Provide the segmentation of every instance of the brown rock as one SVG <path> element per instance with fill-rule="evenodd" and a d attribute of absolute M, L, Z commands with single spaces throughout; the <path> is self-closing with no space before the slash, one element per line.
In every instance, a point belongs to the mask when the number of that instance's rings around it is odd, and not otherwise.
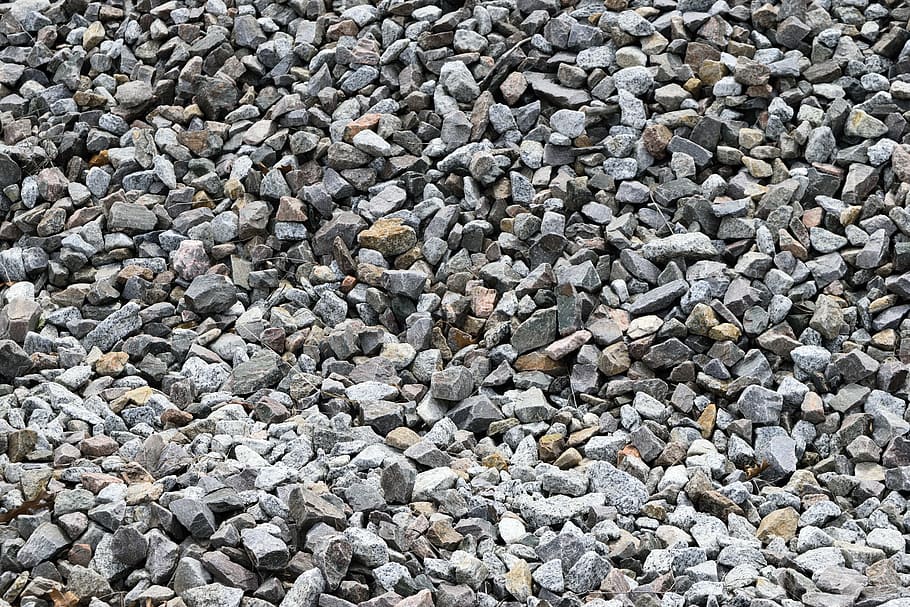
<path fill-rule="evenodd" d="M 84 488 L 89 491 L 96 494 L 108 486 L 116 484 L 123 484 L 122 480 L 114 476 L 108 474 L 97 472 L 87 472 L 82 474 L 80 479 Z"/>
<path fill-rule="evenodd" d="M 489 121 L 488 117 L 490 108 L 495 104 L 495 99 L 491 91 L 483 91 L 474 103 L 470 119 L 472 126 L 470 141 L 478 141 L 483 135 L 486 130 Z"/>
<path fill-rule="evenodd" d="M 194 131 L 181 131 L 177 136 L 179 142 L 196 154 L 206 156 L 211 155 L 215 147 L 220 147 L 221 138 L 214 135 L 207 130 L 198 130 Z"/>
<path fill-rule="evenodd" d="M 38 436 L 36 431 L 31 429 L 24 429 L 12 432 L 8 435 L 7 444 L 7 454 L 11 462 L 21 462 L 25 460 L 27 455 L 33 451 L 37 443 Z"/>
<path fill-rule="evenodd" d="M 728 70 L 722 62 L 713 60 L 705 60 L 698 68 L 698 76 L 704 85 L 711 86 L 715 84 L 722 78 L 728 74 Z"/>
<path fill-rule="evenodd" d="M 397 218 L 379 219 L 369 228 L 358 235 L 358 242 L 364 247 L 376 250 L 388 257 L 402 254 L 417 243 L 416 232 L 409 226 L 404 225 L 401 219 Z"/>
<path fill-rule="evenodd" d="M 673 136 L 672 132 L 668 127 L 658 124 L 651 124 L 646 126 L 642 133 L 642 141 L 647 151 L 652 155 L 659 158 L 664 155 L 666 148 Z"/>
<path fill-rule="evenodd" d="M 82 543 L 72 545 L 67 555 L 67 560 L 74 565 L 78 565 L 87 568 L 92 558 L 92 548 L 90 544 Z"/>
<path fill-rule="evenodd" d="M 902 182 L 910 183 L 910 146 L 903 144 L 894 147 L 891 159 L 894 175 Z"/>
<path fill-rule="evenodd" d="M 493 311 L 495 307 L 497 296 L 497 290 L 483 287 L 476 287 L 470 292 L 471 299 L 472 313 L 479 318 L 488 318 Z"/>
<path fill-rule="evenodd" d="M 770 75 L 770 68 L 764 64 L 760 62 L 752 60 L 746 57 L 738 57 L 734 72 L 734 77 L 736 81 L 742 84 L 751 86 L 756 85 L 764 85 L 769 81 Z"/>
<path fill-rule="evenodd" d="M 726 520 L 730 513 L 744 516 L 742 509 L 732 500 L 713 488 L 710 480 L 703 471 L 698 470 L 691 477 L 685 488 L 686 493 L 690 496 L 697 509 Z"/>
<path fill-rule="evenodd" d="M 546 347 L 544 351 L 547 356 L 555 360 L 560 360 L 579 349 L 591 339 L 592 335 L 589 331 L 582 329 L 554 342 Z"/>
<path fill-rule="evenodd" d="M 357 134 L 365 130 L 375 129 L 379 123 L 381 115 L 377 113 L 368 113 L 353 121 L 346 125 L 343 134 L 344 141 L 350 143 Z"/>
<path fill-rule="evenodd" d="M 697 422 L 701 430 L 702 437 L 706 439 L 710 438 L 714 430 L 717 412 L 717 406 L 713 403 L 709 403 L 699 417 Z"/>
<path fill-rule="evenodd" d="M 567 443 L 569 447 L 573 447 L 581 445 L 588 441 L 593 436 L 599 432 L 599 427 L 597 426 L 590 427 L 581 429 L 570 434 Z"/>
<path fill-rule="evenodd" d="M 398 427 L 388 433 L 385 440 L 386 444 L 392 447 L 403 451 L 420 441 L 420 436 L 412 430 L 406 427 Z"/>
<path fill-rule="evenodd" d="M 818 394 L 810 391 L 804 397 L 801 407 L 802 417 L 811 423 L 819 423 L 825 420 L 824 402 Z"/>
<path fill-rule="evenodd" d="M 416 245 L 395 258 L 393 265 L 394 269 L 409 269 L 412 265 L 423 257 L 422 251 L 419 245 Z"/>
<path fill-rule="evenodd" d="M 456 550 L 465 537 L 453 529 L 450 521 L 446 520 L 438 520 L 431 524 L 425 535 L 433 545 L 449 550 Z"/>
<path fill-rule="evenodd" d="M 569 448 L 562 452 L 559 456 L 552 464 L 563 470 L 576 467 L 581 463 L 582 457 L 579 451 L 574 448 Z"/>
<path fill-rule="evenodd" d="M 608 377 L 618 375 L 627 371 L 631 365 L 631 359 L 627 345 L 623 342 L 618 342 L 605 348 L 598 361 L 598 369 Z"/>
<path fill-rule="evenodd" d="M 711 490 L 698 495 L 694 501 L 697 508 L 720 518 L 726 520 L 729 514 L 745 515 L 741 508 L 729 498 L 715 490 Z"/>
<path fill-rule="evenodd" d="M 521 371 L 538 371 L 552 375 L 564 375 L 567 371 L 565 365 L 558 361 L 554 360 L 541 351 L 527 353 L 521 356 L 516 359 L 513 365 L 516 370 Z"/>
<path fill-rule="evenodd" d="M 40 305 L 32 299 L 23 297 L 14 297 L 0 312 L 0 337 L 12 339 L 18 343 L 23 343 L 28 332 L 36 329 L 41 313 Z"/>
<path fill-rule="evenodd" d="M 276 216 L 276 221 L 289 222 L 306 222 L 307 216 L 304 203 L 300 200 L 296 198 L 286 196 L 282 196 L 279 200 L 279 204 Z"/>
<path fill-rule="evenodd" d="M 117 275 L 117 280 L 118 284 L 123 285 L 132 277 L 138 277 L 150 281 L 154 278 L 154 272 L 149 268 L 131 264 L 123 268 Z"/>
<path fill-rule="evenodd" d="M 502 454 L 497 451 L 488 455 L 483 458 L 482 463 L 485 467 L 494 468 L 498 470 L 504 470 L 508 469 L 508 461 Z"/>
<path fill-rule="evenodd" d="M 666 467 L 678 464 L 685 459 L 688 448 L 686 444 L 676 441 L 670 441 L 655 461 L 653 465 Z"/>
<path fill-rule="evenodd" d="M 685 63 L 697 70 L 707 60 L 720 61 L 720 51 L 713 47 L 707 44 L 698 42 L 689 42 L 686 46 Z"/>
<path fill-rule="evenodd" d="M 737 341 L 741 335 L 741 331 L 733 323 L 721 323 L 711 328 L 708 333 L 709 338 L 716 341 Z"/>
<path fill-rule="evenodd" d="M 624 460 L 628 457 L 635 458 L 641 460 L 641 455 L 638 449 L 633 445 L 630 444 L 625 446 L 617 451 L 617 466 L 620 466 Z"/>
<path fill-rule="evenodd" d="M 168 408 L 163 411 L 161 415 L 161 421 L 165 424 L 171 424 L 177 427 L 182 427 L 194 420 L 192 414 L 175 408 Z"/>
<path fill-rule="evenodd" d="M 120 351 L 113 352 L 102 354 L 95 363 L 94 368 L 96 373 L 103 376 L 116 376 L 122 373 L 128 360 L 128 353 Z"/>
<path fill-rule="evenodd" d="M 807 228 L 817 227 L 821 224 L 823 217 L 823 209 L 819 207 L 818 207 L 804 211 L 802 218 L 802 223 Z"/>
<path fill-rule="evenodd" d="M 117 451 L 119 444 L 111 437 L 103 435 L 99 435 L 84 439 L 80 445 L 80 449 L 83 454 L 88 457 L 102 457 L 110 455 Z"/>
<path fill-rule="evenodd" d="M 499 87 L 507 104 L 511 106 L 515 104 L 526 90 L 528 85 L 527 81 L 522 73 L 517 71 L 511 73 Z"/>
<path fill-rule="evenodd" d="M 691 334 L 703 336 L 707 336 L 710 330 L 720 323 L 714 311 L 709 305 L 702 303 L 697 303 L 694 307 L 685 322 L 686 327 Z"/>
<path fill-rule="evenodd" d="M 774 536 L 789 540 L 795 537 L 799 518 L 799 514 L 791 507 L 785 507 L 771 512 L 762 519 L 756 532 L 756 537 L 761 540 L 767 540 Z"/>
<path fill-rule="evenodd" d="M 538 451 L 540 459 L 545 462 L 551 462 L 556 460 L 565 448 L 565 438 L 560 434 L 548 434 L 541 437 L 538 442 Z"/>

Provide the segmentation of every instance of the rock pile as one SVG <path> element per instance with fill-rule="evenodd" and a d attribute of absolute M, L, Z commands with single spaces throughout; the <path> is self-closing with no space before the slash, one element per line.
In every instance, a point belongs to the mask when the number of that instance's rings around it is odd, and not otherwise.
<path fill-rule="evenodd" d="M 329 2 L 325 0 L 16 0 L 0 8 L 0 607 L 432 607 L 819 606 L 910 606 L 910 387 L 910 4 L 888 0 L 716 0 L 522 0 Z"/>

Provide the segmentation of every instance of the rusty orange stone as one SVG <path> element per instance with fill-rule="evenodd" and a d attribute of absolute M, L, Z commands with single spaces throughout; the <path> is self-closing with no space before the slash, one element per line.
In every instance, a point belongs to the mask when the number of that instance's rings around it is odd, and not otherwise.
<path fill-rule="evenodd" d="M 346 125 L 343 134 L 344 141 L 350 143 L 357 134 L 365 130 L 370 130 L 374 129 L 378 126 L 381 115 L 378 113 L 368 113 L 353 121 Z"/>
<path fill-rule="evenodd" d="M 539 371 L 551 375 L 564 375 L 567 371 L 566 366 L 560 361 L 553 360 L 542 351 L 538 351 L 522 355 L 516 359 L 513 365 L 517 371 Z"/>

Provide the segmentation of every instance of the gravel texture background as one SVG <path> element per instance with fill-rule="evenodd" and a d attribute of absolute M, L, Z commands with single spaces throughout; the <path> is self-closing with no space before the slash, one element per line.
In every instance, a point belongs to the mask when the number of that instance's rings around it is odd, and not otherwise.
<path fill-rule="evenodd" d="M 325 0 L 15 0 L 0 9 L 0 607 L 715 607 L 910 607 L 910 318 L 910 3 L 861 0 L 524 0 L 332 2 Z"/>

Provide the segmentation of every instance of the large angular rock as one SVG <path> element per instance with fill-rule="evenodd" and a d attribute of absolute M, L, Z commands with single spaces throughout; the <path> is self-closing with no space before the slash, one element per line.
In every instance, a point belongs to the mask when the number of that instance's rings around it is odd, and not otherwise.
<path fill-rule="evenodd" d="M 431 393 L 436 398 L 452 401 L 460 401 L 471 395 L 474 390 L 474 379 L 472 374 L 466 367 L 454 366 L 441 371 L 433 373 L 431 380 Z"/>
<path fill-rule="evenodd" d="M 778 423 L 783 406 L 783 398 L 780 394 L 758 385 L 752 385 L 745 388 L 737 400 L 737 405 L 742 415 L 755 423 L 764 424 Z"/>
<path fill-rule="evenodd" d="M 313 568 L 299 575 L 280 603 L 280 607 L 314 607 L 318 604 L 319 598 L 326 588 L 325 583 L 325 579 L 318 568 Z"/>
<path fill-rule="evenodd" d="M 16 559 L 23 568 L 30 569 L 41 563 L 47 562 L 54 558 L 57 554 L 70 544 L 70 540 L 64 534 L 59 527 L 49 522 L 45 522 L 36 527 L 31 533 L 23 546 L 19 549 Z"/>
<path fill-rule="evenodd" d="M 232 307 L 237 300 L 237 289 L 226 276 L 218 274 L 206 274 L 195 278 L 185 292 L 183 296 L 191 310 L 203 315 L 217 314 L 225 312 Z"/>
<path fill-rule="evenodd" d="M 607 461 L 597 461 L 589 465 L 587 469 L 590 480 L 590 489 L 595 492 L 602 493 L 606 496 L 607 503 L 615 507 L 621 514 L 637 514 L 648 499 L 648 491 L 642 482 L 629 474 L 618 469 Z"/>

